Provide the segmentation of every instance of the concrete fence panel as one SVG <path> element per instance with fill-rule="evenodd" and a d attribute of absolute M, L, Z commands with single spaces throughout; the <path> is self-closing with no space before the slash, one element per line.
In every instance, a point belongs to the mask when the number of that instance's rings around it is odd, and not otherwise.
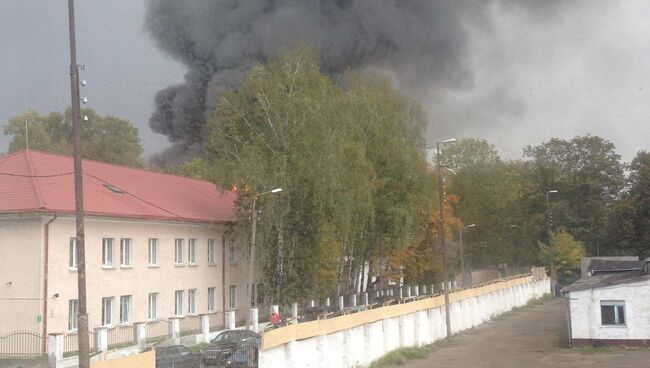
<path fill-rule="evenodd" d="M 446 338 L 444 296 L 436 296 L 401 304 L 397 304 L 344 315 L 325 320 L 319 320 L 291 325 L 264 333 L 259 356 L 259 368 L 267 368 L 329 367 L 336 368 L 363 367 L 385 354 L 400 347 L 419 346 Z M 449 294 L 452 333 L 456 333 L 477 326 L 486 321 L 515 307 L 525 305 L 529 300 L 550 292 L 550 284 L 547 278 L 535 280 L 531 275 L 502 281 L 471 289 L 459 290 Z"/>

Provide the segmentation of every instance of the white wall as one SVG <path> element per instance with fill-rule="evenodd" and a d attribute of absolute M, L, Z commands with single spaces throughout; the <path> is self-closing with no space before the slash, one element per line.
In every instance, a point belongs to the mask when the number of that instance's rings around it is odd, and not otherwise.
<path fill-rule="evenodd" d="M 570 303 L 572 339 L 610 339 L 643 340 L 650 339 L 650 280 L 640 282 L 623 284 L 602 288 L 576 291 L 569 293 Z M 625 301 L 626 326 L 601 326 L 600 301 Z"/>
<path fill-rule="evenodd" d="M 370 365 L 372 361 L 397 348 L 429 344 L 446 337 L 444 305 L 374 322 L 329 334 L 291 342 L 266 350 L 260 350 L 259 363 L 260 368 L 344 368 Z M 451 314 L 452 332 L 456 333 L 484 322 L 517 306 L 525 305 L 530 299 L 541 297 L 544 293 L 550 293 L 550 284 L 548 279 L 544 279 L 451 303 Z"/>

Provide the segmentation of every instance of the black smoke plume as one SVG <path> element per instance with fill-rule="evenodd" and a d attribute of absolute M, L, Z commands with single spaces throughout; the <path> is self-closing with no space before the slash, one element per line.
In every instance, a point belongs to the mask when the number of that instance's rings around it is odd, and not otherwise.
<path fill-rule="evenodd" d="M 215 97 L 220 91 L 236 86 L 249 67 L 256 62 L 264 62 L 275 56 L 278 51 L 302 44 L 310 45 L 319 50 L 324 71 L 332 75 L 346 71 L 372 68 L 388 72 L 397 79 L 400 86 L 412 89 L 423 87 L 447 90 L 471 88 L 472 74 L 467 62 L 467 23 L 480 24 L 489 1 L 432 0 L 149 0 L 145 26 L 160 48 L 188 67 L 185 83 L 160 90 L 155 99 L 156 109 L 150 120 L 150 126 L 156 132 L 166 135 L 176 146 L 166 155 L 158 157 L 159 161 L 183 159 L 200 151 L 205 129 L 205 113 L 215 101 Z"/>

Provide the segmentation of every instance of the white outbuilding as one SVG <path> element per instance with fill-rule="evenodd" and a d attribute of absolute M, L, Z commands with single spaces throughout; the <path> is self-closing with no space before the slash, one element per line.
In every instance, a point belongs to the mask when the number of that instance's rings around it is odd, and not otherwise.
<path fill-rule="evenodd" d="M 617 261 L 592 259 L 587 273 L 582 275 L 580 280 L 564 288 L 563 293 L 569 298 L 569 326 L 571 346 L 604 346 L 609 345 L 632 346 L 649 346 L 650 336 L 650 279 L 646 262 L 642 261 Z"/>

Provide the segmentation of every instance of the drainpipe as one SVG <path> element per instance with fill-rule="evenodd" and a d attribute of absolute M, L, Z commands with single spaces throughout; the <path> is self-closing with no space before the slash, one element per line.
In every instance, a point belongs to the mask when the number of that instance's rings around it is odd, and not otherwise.
<path fill-rule="evenodd" d="M 49 253 L 49 227 L 51 223 L 57 219 L 57 213 L 45 224 L 44 231 L 44 259 L 43 298 L 43 334 L 44 338 L 42 340 L 42 351 L 46 354 L 46 345 L 47 327 L 48 313 L 47 315 L 48 305 L 48 275 Z"/>
<path fill-rule="evenodd" d="M 226 259 L 226 232 L 225 225 L 222 229 L 222 268 L 221 266 L 222 272 L 222 304 L 223 324 L 225 327 L 226 323 L 226 316 L 225 318 L 226 312 L 226 283 L 225 278 L 226 274 L 225 270 L 226 264 L 225 257 Z"/>

